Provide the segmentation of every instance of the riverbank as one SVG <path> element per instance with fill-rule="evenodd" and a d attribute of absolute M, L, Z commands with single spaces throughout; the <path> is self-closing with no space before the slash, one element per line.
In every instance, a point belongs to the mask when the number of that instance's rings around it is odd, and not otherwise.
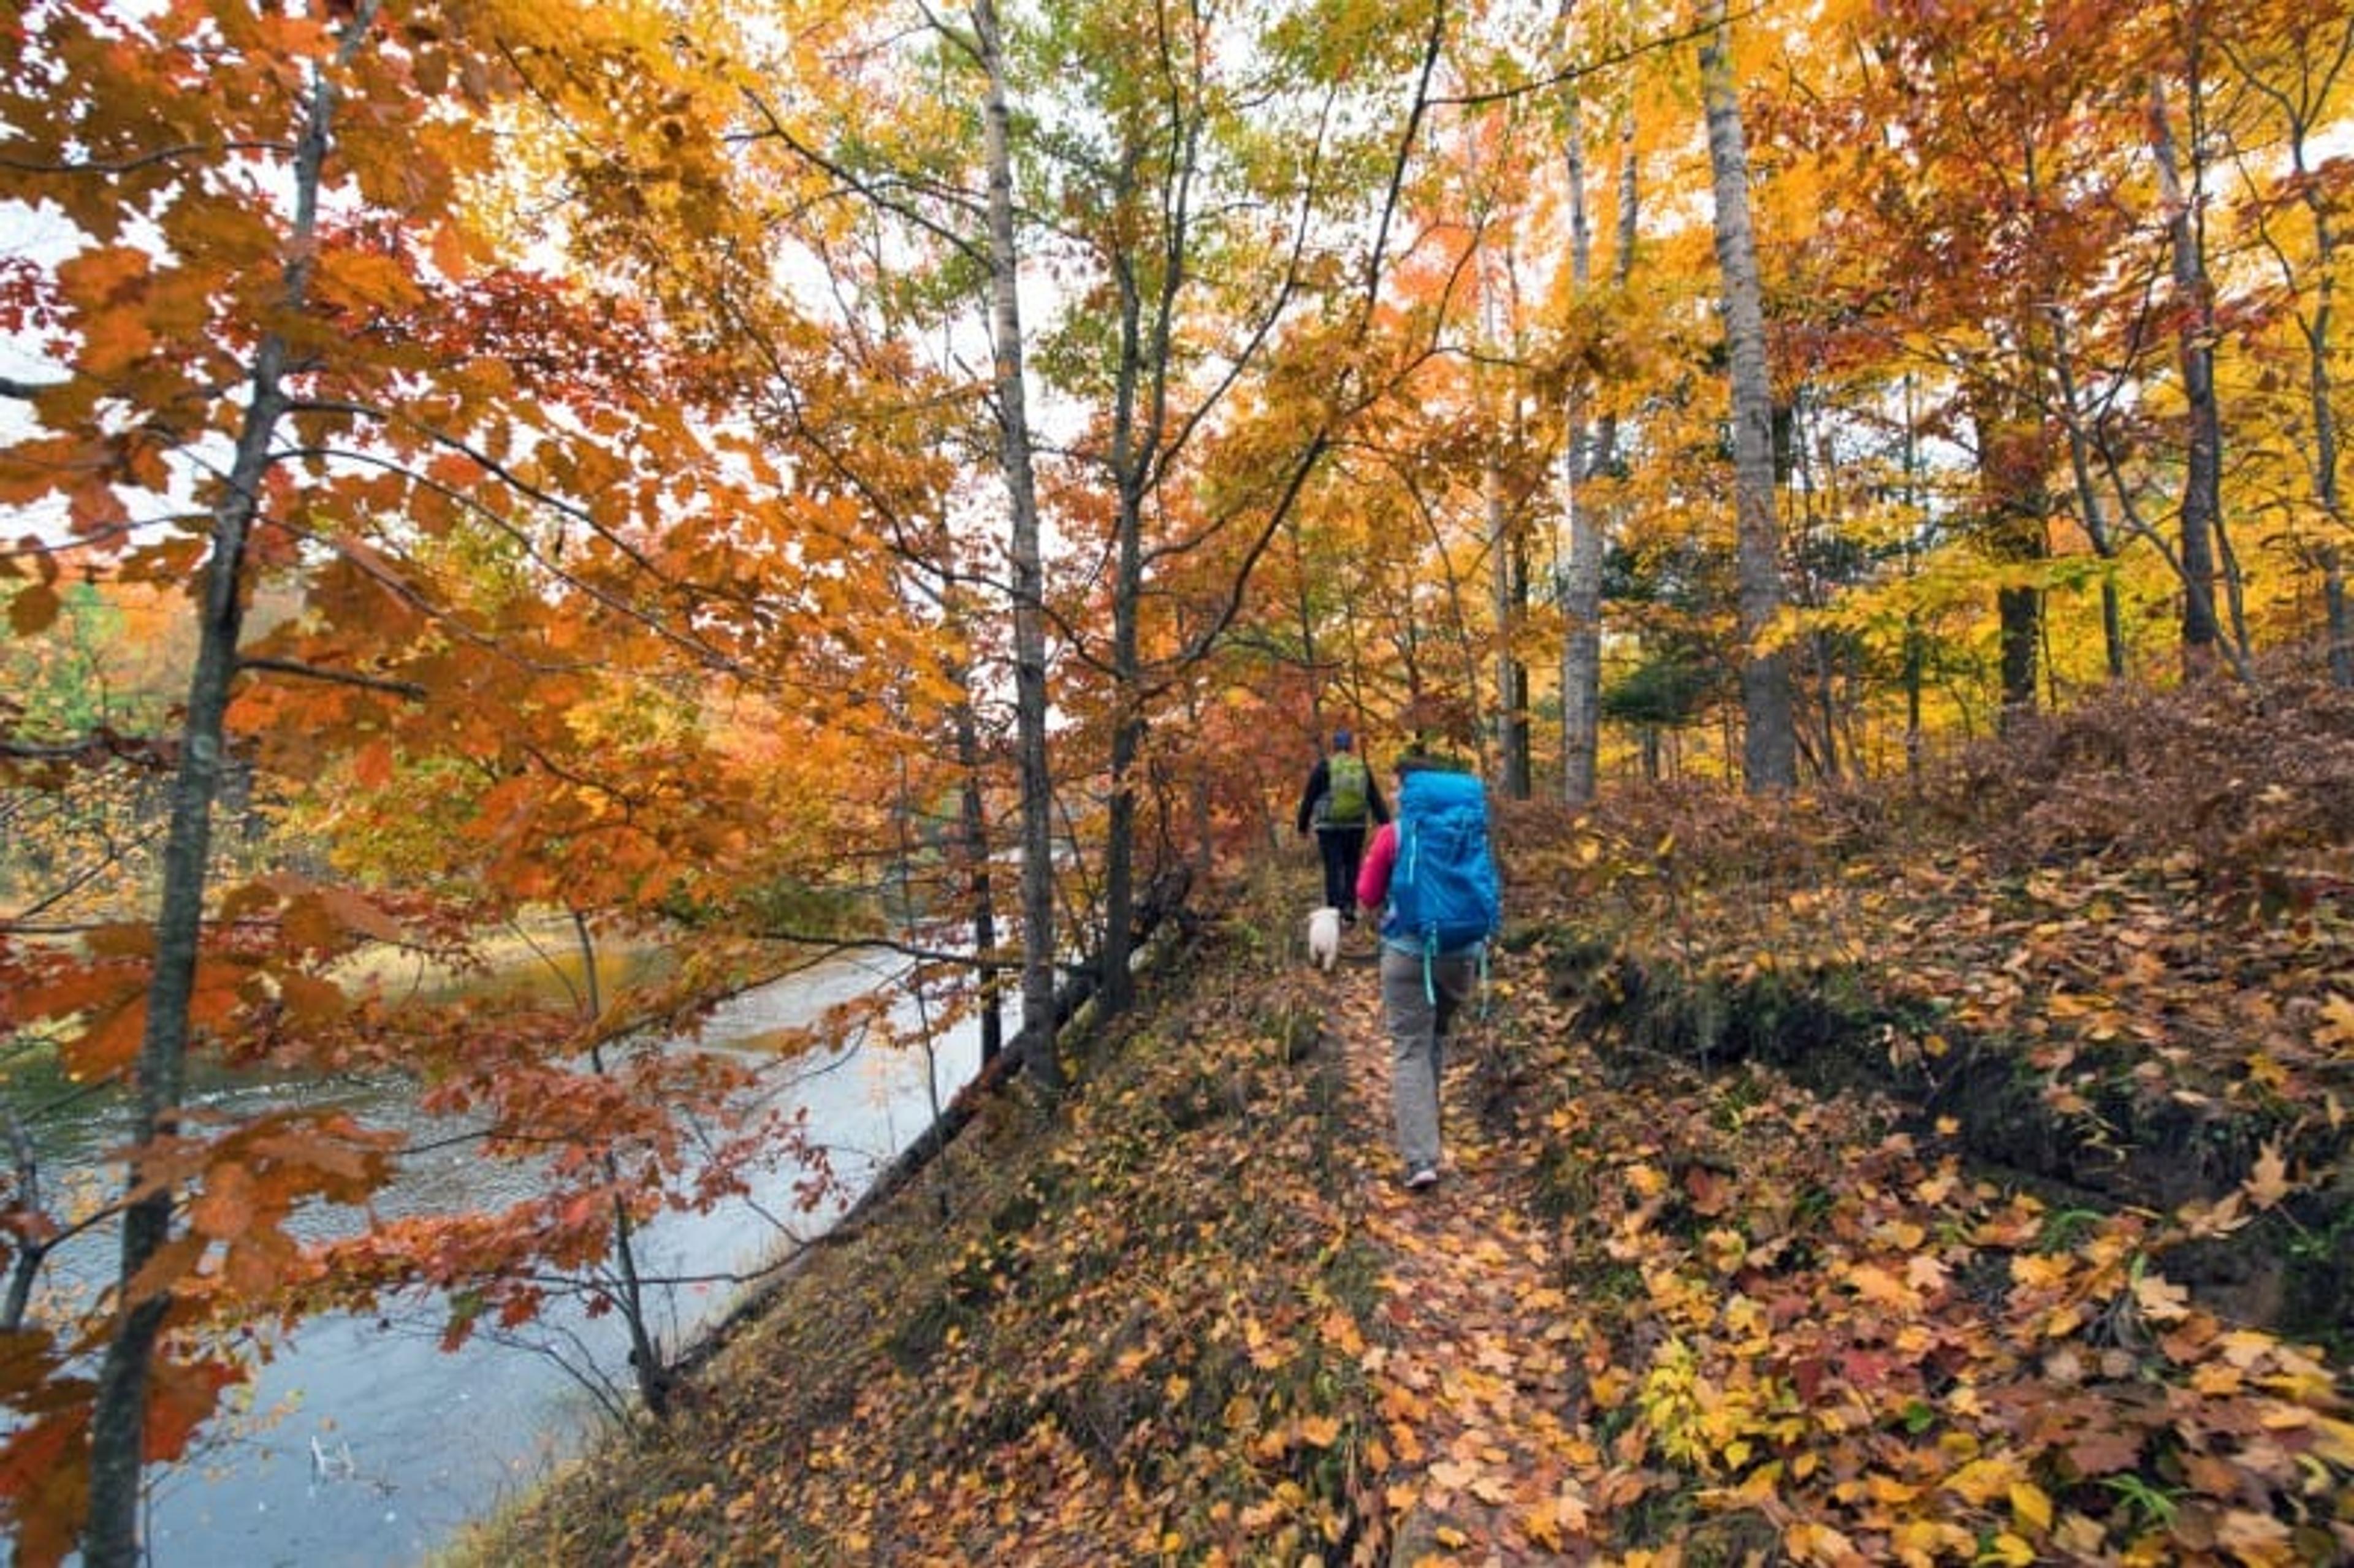
<path fill-rule="evenodd" d="M 389 995 L 437 1000 L 466 995 L 525 995 L 578 1003 L 588 968 L 570 917 L 558 911 L 542 911 L 473 934 L 463 945 L 461 959 L 450 959 L 380 943 L 361 949 L 334 967 L 332 978 L 348 989 L 376 988 Z M 677 970 L 673 944 L 650 938 L 608 939 L 597 943 L 595 978 L 607 994 L 656 980 Z"/>

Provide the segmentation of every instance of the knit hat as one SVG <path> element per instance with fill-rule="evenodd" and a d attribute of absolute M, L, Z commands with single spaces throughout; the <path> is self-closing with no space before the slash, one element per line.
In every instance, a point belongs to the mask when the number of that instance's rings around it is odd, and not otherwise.
<path fill-rule="evenodd" d="M 1344 751 L 1349 750 L 1352 744 L 1352 733 L 1344 727 L 1336 729 L 1333 737 L 1334 749 Z"/>

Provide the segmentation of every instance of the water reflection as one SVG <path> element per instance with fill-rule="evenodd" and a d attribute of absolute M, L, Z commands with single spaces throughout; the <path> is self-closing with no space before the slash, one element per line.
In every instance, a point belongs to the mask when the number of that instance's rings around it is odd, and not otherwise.
<path fill-rule="evenodd" d="M 299 1564 L 306 1568 L 374 1568 L 418 1562 L 461 1525 L 526 1489 L 576 1443 L 596 1409 L 567 1366 L 592 1366 L 618 1383 L 626 1381 L 626 1339 L 616 1317 L 588 1318 L 577 1301 L 555 1300 L 540 1321 L 509 1336 L 481 1333 L 454 1353 L 437 1348 L 445 1315 L 436 1300 L 378 1316 L 326 1315 L 269 1347 L 241 1416 L 217 1424 L 202 1452 L 156 1478 L 148 1537 L 160 1568 Z M 796 1062 L 783 1104 L 803 1109 L 847 1194 L 853 1195 L 928 1125 L 935 1094 L 943 1101 L 978 1069 L 977 1031 L 962 1026 L 938 1042 L 934 1061 L 918 1049 L 883 1050 L 860 1043 Z M 193 1085 L 194 1094 L 228 1117 L 297 1104 L 341 1106 L 367 1125 L 402 1129 L 420 1147 L 376 1205 L 382 1213 L 495 1206 L 524 1195 L 528 1173 L 480 1157 L 417 1109 L 406 1081 L 216 1079 Z M 669 1291 L 659 1303 L 664 1342 L 678 1345 L 727 1309 L 738 1288 L 714 1277 L 752 1272 L 789 1245 L 781 1224 L 812 1234 L 839 1216 L 840 1203 L 809 1215 L 795 1210 L 798 1165 L 753 1171 L 751 1195 L 701 1213 L 664 1213 L 641 1233 L 642 1273 L 703 1279 Z M 754 1051 L 816 1022 L 828 1008 L 900 985 L 906 964 L 894 955 L 869 950 L 843 956 L 729 1000 L 707 1021 L 700 1048 Z M 88 1155 L 122 1138 L 114 1116 L 92 1113 L 59 1123 L 48 1156 Z M 0 1083 L 19 1107 L 51 1104 L 72 1086 L 30 1074 Z M 111 1251 L 95 1247 L 66 1266 L 96 1279 L 111 1265 Z M 899 1001 L 892 1022 L 909 1032 L 919 1022 L 912 1001 Z"/>

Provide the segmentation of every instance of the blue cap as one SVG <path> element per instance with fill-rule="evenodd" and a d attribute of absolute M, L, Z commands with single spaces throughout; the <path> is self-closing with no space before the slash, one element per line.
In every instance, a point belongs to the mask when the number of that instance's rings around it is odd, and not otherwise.
<path fill-rule="evenodd" d="M 1352 733 L 1344 727 L 1335 730 L 1333 737 L 1333 743 L 1336 749 L 1346 750 L 1350 748 L 1352 743 Z"/>

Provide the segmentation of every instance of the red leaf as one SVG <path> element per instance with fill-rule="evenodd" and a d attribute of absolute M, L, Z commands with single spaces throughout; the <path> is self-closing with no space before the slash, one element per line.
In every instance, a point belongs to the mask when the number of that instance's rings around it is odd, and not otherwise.
<path fill-rule="evenodd" d="M 216 1360 L 179 1362 L 160 1356 L 149 1371 L 143 1457 L 149 1464 L 176 1460 L 186 1449 L 189 1438 L 217 1407 L 220 1390 L 239 1381 L 241 1374 L 235 1366 Z"/>

